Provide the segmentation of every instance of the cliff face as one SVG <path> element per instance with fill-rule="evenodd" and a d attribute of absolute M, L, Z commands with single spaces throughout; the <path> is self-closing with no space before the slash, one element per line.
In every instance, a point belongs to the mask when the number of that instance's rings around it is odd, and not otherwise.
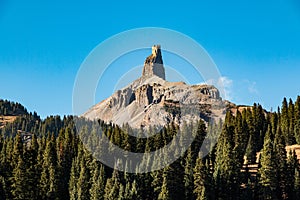
<path fill-rule="evenodd" d="M 142 76 L 145 77 L 150 77 L 154 75 L 155 75 L 165 80 L 165 69 L 164 69 L 162 57 L 161 52 L 160 45 L 154 45 L 152 48 L 152 54 L 145 59 L 144 66 Z"/>
<path fill-rule="evenodd" d="M 190 122 L 201 119 L 208 121 L 211 119 L 217 119 L 226 112 L 225 107 L 226 102 L 221 99 L 218 89 L 210 85 L 188 85 L 183 82 L 169 82 L 165 80 L 165 72 L 161 55 L 160 46 L 154 46 L 152 49 L 152 55 L 146 58 L 143 71 L 142 76 L 128 86 L 122 89 L 117 91 L 110 97 L 97 104 L 87 111 L 83 116 L 92 120 L 97 119 L 101 119 L 107 122 L 111 122 L 120 125 L 127 123 L 131 126 L 135 128 L 154 126 L 163 126 L 173 122 L 180 124 L 184 121 Z"/>

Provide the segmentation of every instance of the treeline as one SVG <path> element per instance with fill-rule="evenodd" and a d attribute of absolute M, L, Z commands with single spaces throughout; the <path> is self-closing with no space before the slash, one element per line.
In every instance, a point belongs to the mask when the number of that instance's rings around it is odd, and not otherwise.
<path fill-rule="evenodd" d="M 92 122 L 70 116 L 63 117 L 51 116 L 42 121 L 36 114 L 27 113 L 18 117 L 13 123 L 8 124 L 0 130 L 0 199 L 300 199 L 300 173 L 299 164 L 295 152 L 286 152 L 286 145 L 300 144 L 300 97 L 294 102 L 284 99 L 281 108 L 276 112 L 267 112 L 259 105 L 255 104 L 251 107 L 240 112 L 232 113 L 228 112 L 224 122 L 207 127 L 205 123 L 201 121 L 193 124 L 185 124 L 180 128 L 172 123 L 149 138 L 137 138 L 130 135 L 131 130 L 129 126 L 120 127 L 98 121 Z M 186 144 L 185 137 L 190 131 L 195 139 L 186 151 L 174 153 L 180 155 L 176 161 L 162 169 L 144 173 L 127 173 L 113 169 L 104 165 L 97 159 L 110 148 L 103 141 L 103 136 L 107 137 L 114 145 L 131 152 L 153 152 L 170 143 L 170 148 L 182 147 Z M 147 166 L 167 160 L 169 155 L 164 155 L 142 164 Z M 202 158 L 203 153 L 200 149 L 205 137 L 209 138 L 203 145 L 211 152 Z M 217 144 L 212 148 L 208 142 L 217 140 Z M 257 172 L 249 172 L 255 164 Z M 125 166 L 130 167 L 131 163 L 121 163 Z M 180 134 L 177 140 L 172 139 Z M 142 130 L 136 133 L 143 134 Z M 116 165 L 120 162 L 116 159 Z"/>
<path fill-rule="evenodd" d="M 0 115 L 5 115 L 3 116 L 10 115 L 19 115 L 28 114 L 26 109 L 20 103 L 16 103 L 6 100 L 4 100 L 0 99 Z"/>

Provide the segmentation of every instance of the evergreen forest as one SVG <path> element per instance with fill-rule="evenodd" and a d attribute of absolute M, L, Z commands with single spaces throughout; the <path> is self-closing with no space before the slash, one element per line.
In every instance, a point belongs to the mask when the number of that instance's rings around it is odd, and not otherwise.
<path fill-rule="evenodd" d="M 285 148 L 300 145 L 300 96 L 294 101 L 284 98 L 280 107 L 275 111 L 265 111 L 259 103 L 235 112 L 228 111 L 224 120 L 211 125 L 203 121 L 182 125 L 180 129 L 176 124 L 171 124 L 149 137 L 134 137 L 128 134 L 131 129 L 127 124 L 122 127 L 111 124 L 106 124 L 102 121 L 89 121 L 73 116 L 49 116 L 42 120 L 36 112 L 30 113 L 20 104 L 5 100 L 0 100 L 0 199 L 17 199 L 21 200 L 30 199 L 76 199 L 85 200 L 89 199 L 128 200 L 172 199 L 176 200 L 187 199 L 216 199 L 220 200 L 231 199 L 300 199 L 300 167 L 295 148 Z M 172 142 L 171 148 L 184 146 L 184 136 L 190 132 L 195 139 L 184 152 L 176 152 L 179 158 L 162 169 L 154 170 L 144 173 L 130 173 L 111 168 L 100 162 L 97 154 L 107 154 L 108 145 L 103 142 L 103 135 L 119 147 L 131 152 L 153 152 Z M 169 154 L 164 157 L 156 157 L 150 161 L 145 158 L 141 165 L 151 168 L 154 163 L 167 161 Z M 208 137 L 210 141 L 217 141 L 216 146 L 203 142 Z M 13 116 L 14 120 L 10 122 L 3 122 L 6 116 Z M 172 140 L 177 134 L 181 134 L 176 141 Z M 130 167 L 131 163 L 122 163 L 125 167 Z M 206 154 L 203 150 L 202 146 L 210 153 Z M 115 160 L 116 164 L 121 161 Z M 155 131 L 154 128 L 148 131 Z"/>

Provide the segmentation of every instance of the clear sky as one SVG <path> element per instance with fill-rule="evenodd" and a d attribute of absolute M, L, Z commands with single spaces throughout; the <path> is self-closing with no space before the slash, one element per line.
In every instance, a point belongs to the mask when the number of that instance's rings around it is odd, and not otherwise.
<path fill-rule="evenodd" d="M 238 104 L 252 104 L 257 101 L 267 109 L 276 109 L 284 96 L 294 99 L 300 94 L 300 2 L 295 0 L 261 1 L 256 0 L 248 1 L 154 1 L 56 1 L 26 1 L 0 0 L 0 98 L 16 101 L 25 105 L 29 111 L 36 111 L 42 116 L 72 114 L 72 96 L 73 86 L 77 71 L 85 58 L 94 47 L 109 37 L 125 30 L 143 27 L 160 27 L 172 29 L 183 33 L 194 39 L 205 48 L 217 65 L 223 77 L 230 100 Z M 148 53 L 142 52 L 133 58 L 142 63 Z M 104 94 L 97 97 L 99 101 L 110 94 Z M 108 83 L 109 86 L 117 83 Z"/>

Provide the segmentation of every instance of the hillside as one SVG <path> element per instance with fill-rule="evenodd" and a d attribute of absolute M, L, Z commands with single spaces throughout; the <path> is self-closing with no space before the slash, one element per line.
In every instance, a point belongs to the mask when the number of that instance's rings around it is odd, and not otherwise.
<path fill-rule="evenodd" d="M 0 99 L 0 128 L 2 128 L 8 123 L 12 123 L 15 119 L 16 121 L 17 116 L 25 115 L 28 114 L 28 113 L 24 106 L 23 106 L 19 103 L 12 102 L 7 100 L 4 100 Z"/>
<path fill-rule="evenodd" d="M 233 110 L 235 113 L 227 112 L 223 125 L 206 126 L 202 121 L 185 125 L 184 131 L 178 132 L 178 128 L 174 123 L 148 138 L 138 138 L 128 135 L 130 127 L 121 127 L 111 124 L 106 124 L 102 121 L 87 121 L 82 118 L 50 116 L 43 120 L 32 114 L 19 115 L 15 121 L 6 124 L 0 131 L 0 199 L 107 199 L 200 199 L 205 196 L 209 199 L 282 199 L 300 199 L 300 171 L 298 158 L 300 139 L 300 96 L 295 103 L 284 99 L 280 112 L 265 112 L 260 105 L 255 104 L 250 108 Z M 182 146 L 186 141 L 182 139 L 172 140 L 176 135 L 183 136 L 189 132 L 195 133 L 195 139 L 184 154 L 171 164 L 160 169 L 151 171 L 151 167 L 157 163 L 166 162 L 169 158 L 170 154 L 164 154 L 151 160 L 145 160 L 140 164 L 149 168 L 151 172 L 145 173 L 126 173 L 126 166 L 134 166 L 125 159 L 116 158 L 112 151 L 112 147 L 106 148 L 107 144 L 103 142 L 104 137 L 109 138 L 110 142 L 129 152 L 153 152 L 163 148 L 166 144 L 171 143 L 171 149 Z M 218 137 L 218 141 L 206 157 L 198 157 L 203 153 L 201 145 L 206 136 L 211 138 Z M 115 159 L 119 167 L 123 165 L 123 171 L 108 167 L 98 160 L 102 154 L 108 158 Z M 74 119 L 79 120 L 80 127 L 74 127 Z M 261 152 L 258 161 L 256 158 L 257 152 Z M 289 149 L 296 150 L 290 153 Z"/>

